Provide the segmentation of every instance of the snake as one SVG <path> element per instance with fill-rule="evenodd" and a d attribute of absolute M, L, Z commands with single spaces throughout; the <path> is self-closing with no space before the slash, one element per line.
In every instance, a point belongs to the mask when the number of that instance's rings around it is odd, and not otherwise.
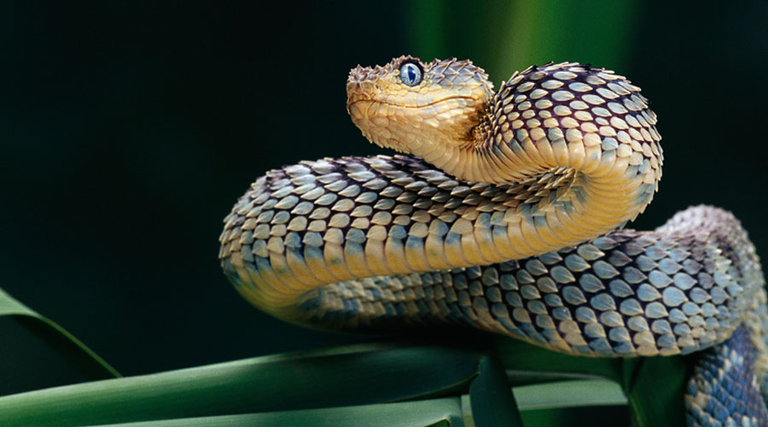
<path fill-rule="evenodd" d="M 397 153 L 393 156 L 345 157 L 306 161 L 270 171 L 253 183 L 225 219 L 218 255 L 225 274 L 242 296 L 267 314 L 303 326 L 350 331 L 386 331 L 419 327 L 460 326 L 510 336 L 559 352 L 574 355 L 620 357 L 683 355 L 701 351 L 685 391 L 686 418 L 689 425 L 732 426 L 768 425 L 768 413 L 763 396 L 768 388 L 765 330 L 768 326 L 764 277 L 756 250 L 736 217 L 723 209 L 701 205 L 679 212 L 655 231 L 638 231 L 624 227 L 646 209 L 658 189 L 664 159 L 655 115 L 639 87 L 612 71 L 577 63 L 551 63 L 515 72 L 496 92 L 485 71 L 468 60 L 447 59 L 428 62 L 404 55 L 383 66 L 352 68 L 346 84 L 348 114 L 367 140 Z"/>

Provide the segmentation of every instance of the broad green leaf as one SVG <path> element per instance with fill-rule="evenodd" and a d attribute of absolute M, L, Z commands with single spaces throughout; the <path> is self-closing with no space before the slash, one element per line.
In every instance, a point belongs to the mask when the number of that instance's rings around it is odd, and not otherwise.
<path fill-rule="evenodd" d="M 438 425 L 453 426 L 464 426 L 461 414 L 461 404 L 458 397 L 421 401 L 316 409 L 249 414 L 175 419 L 121 424 L 118 426 L 145 426 L 166 427 L 170 426 L 195 427 L 229 427 L 233 426 L 248 427 L 298 427 L 305 426 L 346 427 L 383 427 L 434 426 Z"/>
<path fill-rule="evenodd" d="M 92 425 L 203 416 L 212 416 L 381 403 L 457 394 L 466 389 L 477 374 L 481 357 L 477 352 L 448 347 L 383 344 L 367 344 L 344 348 L 245 360 L 149 375 L 80 384 L 24 393 L 0 398 L 0 425 Z"/>
<path fill-rule="evenodd" d="M 101 379 L 118 377 L 121 375 L 105 361 L 75 337 L 53 321 L 39 314 L 12 297 L 4 291 L 0 289 L 0 317 L 7 317 L 13 319 L 45 342 L 86 376 L 92 379 Z"/>

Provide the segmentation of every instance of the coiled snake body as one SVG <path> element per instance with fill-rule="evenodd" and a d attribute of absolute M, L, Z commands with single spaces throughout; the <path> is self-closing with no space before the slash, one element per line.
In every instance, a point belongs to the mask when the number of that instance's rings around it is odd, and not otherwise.
<path fill-rule="evenodd" d="M 353 69 L 347 82 L 348 109 L 353 121 L 371 142 L 413 155 L 356 157 L 305 162 L 269 172 L 254 183 L 226 218 L 219 256 L 226 274 L 243 296 L 263 310 L 279 318 L 306 325 L 345 329 L 368 329 L 452 323 L 508 335 L 566 353 L 599 356 L 643 356 L 685 354 L 715 346 L 701 361 L 690 381 L 686 402 L 689 424 L 766 425 L 768 414 L 759 392 L 764 381 L 766 312 L 763 274 L 755 250 L 737 220 L 724 210 L 701 206 L 683 211 L 652 233 L 618 229 L 643 211 L 657 189 L 663 159 L 653 114 L 636 86 L 609 71 L 571 63 L 551 64 L 517 73 L 495 93 L 483 70 L 468 61 L 446 60 L 427 63 L 403 56 L 382 67 Z"/>

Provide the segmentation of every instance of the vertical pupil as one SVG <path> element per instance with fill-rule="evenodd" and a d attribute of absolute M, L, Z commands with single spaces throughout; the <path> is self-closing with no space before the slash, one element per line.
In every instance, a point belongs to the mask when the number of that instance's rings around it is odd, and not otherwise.
<path fill-rule="evenodd" d="M 422 78 L 422 73 L 420 69 L 415 65 L 410 63 L 406 63 L 401 66 L 400 71 L 400 78 L 403 83 L 409 86 L 414 86 L 421 82 Z"/>
<path fill-rule="evenodd" d="M 415 69 L 417 69 L 413 66 L 411 65 L 409 66 L 408 67 L 408 74 L 409 80 L 411 83 L 415 82 L 416 78 L 416 73 Z"/>

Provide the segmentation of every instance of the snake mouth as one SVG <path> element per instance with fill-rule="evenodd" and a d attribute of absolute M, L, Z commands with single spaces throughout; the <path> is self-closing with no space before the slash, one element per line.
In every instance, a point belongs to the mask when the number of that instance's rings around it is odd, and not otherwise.
<path fill-rule="evenodd" d="M 477 99 L 475 97 L 463 95 L 454 95 L 425 103 L 423 104 L 401 104 L 385 101 L 387 100 L 378 100 L 375 98 L 355 99 L 347 104 L 348 109 L 358 103 L 366 102 L 371 103 L 378 103 L 384 105 L 407 109 L 417 109 L 429 107 L 453 100 L 468 100 L 473 101 Z"/>

